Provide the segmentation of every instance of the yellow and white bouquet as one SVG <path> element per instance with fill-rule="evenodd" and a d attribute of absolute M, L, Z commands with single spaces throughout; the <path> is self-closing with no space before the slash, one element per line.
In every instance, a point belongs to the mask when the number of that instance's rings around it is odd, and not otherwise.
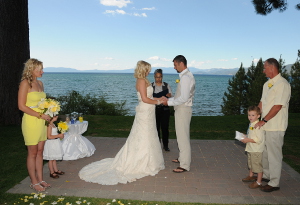
<path fill-rule="evenodd" d="M 69 127 L 67 123 L 68 122 L 64 122 L 60 121 L 58 124 L 58 131 L 63 134 L 64 133 L 66 133 L 68 131 Z"/>
<path fill-rule="evenodd" d="M 41 111 L 42 109 L 42 113 L 50 116 L 51 117 L 58 115 L 58 113 L 60 110 L 60 103 L 57 101 L 53 99 L 47 98 L 42 98 L 40 102 L 38 103 L 38 107 Z"/>

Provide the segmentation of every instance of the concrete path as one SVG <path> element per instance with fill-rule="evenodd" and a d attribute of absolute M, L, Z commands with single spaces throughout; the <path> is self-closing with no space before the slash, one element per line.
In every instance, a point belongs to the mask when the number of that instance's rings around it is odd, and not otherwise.
<path fill-rule="evenodd" d="M 50 179 L 47 165 L 45 165 L 44 170 L 45 175 L 44 180 L 52 184 L 52 188 L 47 190 L 47 195 L 66 196 L 90 197 L 114 199 L 127 199 L 152 201 L 183 202 L 213 203 L 224 204 L 300 204 L 300 174 L 295 171 L 287 164 L 283 163 L 281 183 L 280 190 L 269 193 L 262 192 L 258 189 L 255 190 L 248 188 L 248 184 L 241 181 L 248 174 L 246 153 L 244 151 L 244 145 L 238 141 L 230 140 L 191 140 L 192 150 L 192 162 L 190 171 L 183 173 L 174 173 L 171 171 L 179 165 L 170 161 L 178 157 L 178 152 L 176 140 L 170 140 L 170 152 L 164 152 L 165 166 L 165 170 L 161 171 L 155 176 L 148 176 L 128 184 L 109 185 L 102 185 L 85 182 L 78 177 L 78 173 L 80 169 L 89 163 L 110 157 L 114 157 L 127 139 L 121 138 L 87 137 L 95 146 L 97 150 L 93 156 L 73 161 L 63 161 L 58 163 L 59 169 L 67 173 L 58 179 Z M 12 193 L 20 193 L 29 194 L 33 191 L 29 188 L 30 181 L 28 177 L 7 192 Z"/>

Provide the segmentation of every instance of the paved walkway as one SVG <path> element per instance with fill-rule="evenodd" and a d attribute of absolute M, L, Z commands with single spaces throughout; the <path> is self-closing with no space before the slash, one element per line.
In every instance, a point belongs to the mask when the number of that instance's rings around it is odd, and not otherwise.
<path fill-rule="evenodd" d="M 231 140 L 191 140 L 192 150 L 192 158 L 191 171 L 178 174 L 171 171 L 179 165 L 170 161 L 178 157 L 178 153 L 176 140 L 170 140 L 170 146 L 171 152 L 164 152 L 164 156 L 166 168 L 155 176 L 149 176 L 128 184 L 109 185 L 102 185 L 85 182 L 78 177 L 78 173 L 81 168 L 90 163 L 108 157 L 114 157 L 115 155 L 125 142 L 125 138 L 117 138 L 87 137 L 95 146 L 97 150 L 93 156 L 73 161 L 63 161 L 58 164 L 60 170 L 66 171 L 66 174 L 57 179 L 50 178 L 47 165 L 44 166 L 45 181 L 52 184 L 52 188 L 47 190 L 47 195 L 90 197 L 114 199 L 129 199 L 136 200 L 178 202 L 189 202 L 231 204 L 300 204 L 300 174 L 295 171 L 287 164 L 283 163 L 282 175 L 280 187 L 280 190 L 269 193 L 263 192 L 257 189 L 253 190 L 248 188 L 248 183 L 241 182 L 241 179 L 247 176 L 248 171 L 246 165 L 247 161 L 244 149 L 244 145 L 237 141 Z M 28 177 L 7 192 L 12 193 L 22 193 L 29 194 L 33 191 L 29 188 L 30 181 Z"/>

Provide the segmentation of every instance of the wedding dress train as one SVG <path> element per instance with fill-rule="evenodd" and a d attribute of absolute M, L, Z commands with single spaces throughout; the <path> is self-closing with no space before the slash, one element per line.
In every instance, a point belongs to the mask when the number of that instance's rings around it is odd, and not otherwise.
<path fill-rule="evenodd" d="M 88 182 L 98 183 L 104 185 L 114 185 L 118 183 L 124 183 L 135 181 L 135 180 L 149 175 L 153 176 L 165 168 L 164 163 L 163 155 L 156 128 L 155 113 L 155 105 L 144 103 L 141 99 L 140 93 L 137 92 L 139 103 L 136 109 L 136 113 L 132 128 L 126 142 L 114 158 L 108 158 L 94 162 L 82 168 L 79 173 L 80 178 Z M 151 85 L 147 89 L 147 97 L 152 98 L 153 89 Z"/>

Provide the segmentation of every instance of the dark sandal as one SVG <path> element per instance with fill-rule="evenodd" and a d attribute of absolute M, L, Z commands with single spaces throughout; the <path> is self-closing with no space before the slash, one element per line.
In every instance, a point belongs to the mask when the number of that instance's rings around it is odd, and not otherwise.
<path fill-rule="evenodd" d="M 65 173 L 65 172 L 58 170 L 58 171 L 53 173 L 60 175 L 64 175 Z"/>
<path fill-rule="evenodd" d="M 40 185 L 45 188 L 51 188 L 51 185 L 44 181 L 42 181 L 38 183 L 40 184 Z M 44 183 L 44 184 L 43 185 L 43 183 Z M 45 184 L 46 184 L 46 185 L 45 186 Z"/>
<path fill-rule="evenodd" d="M 50 173 L 50 177 L 56 179 L 60 177 L 54 172 L 55 173 Z"/>
<path fill-rule="evenodd" d="M 173 170 L 173 172 L 178 173 L 182 173 L 188 171 L 186 169 L 179 167 L 177 167 L 177 168 Z M 176 169 L 180 170 L 182 171 L 176 171 Z"/>
<path fill-rule="evenodd" d="M 178 159 L 175 159 L 171 161 L 174 163 L 180 163 Z"/>

